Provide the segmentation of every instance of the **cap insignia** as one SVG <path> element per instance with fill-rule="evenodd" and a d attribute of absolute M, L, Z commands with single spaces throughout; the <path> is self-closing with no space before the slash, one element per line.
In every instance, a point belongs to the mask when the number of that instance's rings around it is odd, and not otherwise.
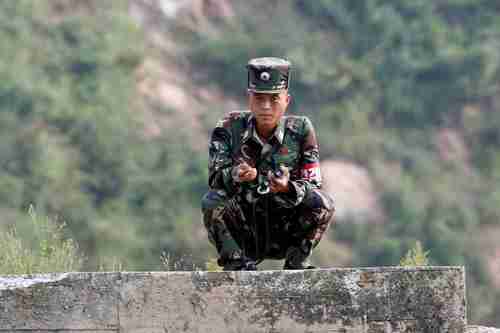
<path fill-rule="evenodd" d="M 260 75 L 260 79 L 263 81 L 269 81 L 271 77 L 270 73 L 266 72 L 262 72 Z"/>

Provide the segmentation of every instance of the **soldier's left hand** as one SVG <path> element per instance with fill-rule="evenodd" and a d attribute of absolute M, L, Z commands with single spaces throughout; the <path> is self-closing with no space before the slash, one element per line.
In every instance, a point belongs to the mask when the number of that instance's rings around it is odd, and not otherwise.
<path fill-rule="evenodd" d="M 270 191 L 273 193 L 278 193 L 282 192 L 285 193 L 289 191 L 289 170 L 288 168 L 284 166 L 280 166 L 280 168 L 282 172 L 283 173 L 281 177 L 276 177 L 273 172 L 269 171 L 268 176 L 268 177 L 270 181 Z"/>

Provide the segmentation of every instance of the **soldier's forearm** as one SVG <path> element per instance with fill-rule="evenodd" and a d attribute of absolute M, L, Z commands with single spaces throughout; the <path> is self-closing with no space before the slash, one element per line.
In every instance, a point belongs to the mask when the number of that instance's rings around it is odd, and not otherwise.
<path fill-rule="evenodd" d="M 228 165 L 228 167 L 218 169 L 217 171 L 210 171 L 209 176 L 209 188 L 217 188 L 226 190 L 228 193 L 232 193 L 235 189 L 235 185 L 231 175 L 231 171 L 232 167 Z"/>

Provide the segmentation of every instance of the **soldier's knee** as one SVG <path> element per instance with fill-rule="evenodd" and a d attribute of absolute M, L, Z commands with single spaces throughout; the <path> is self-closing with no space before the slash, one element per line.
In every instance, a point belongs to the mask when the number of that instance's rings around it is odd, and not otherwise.
<path fill-rule="evenodd" d="M 335 210 L 334 201 L 331 195 L 321 190 L 316 189 L 309 192 L 308 194 L 304 199 L 303 203 L 307 209 L 321 210 L 326 211 L 332 214 Z"/>
<path fill-rule="evenodd" d="M 209 190 L 203 197 L 201 201 L 201 208 L 203 212 L 219 207 L 224 205 L 227 200 L 227 195 L 225 191 L 221 190 Z"/>

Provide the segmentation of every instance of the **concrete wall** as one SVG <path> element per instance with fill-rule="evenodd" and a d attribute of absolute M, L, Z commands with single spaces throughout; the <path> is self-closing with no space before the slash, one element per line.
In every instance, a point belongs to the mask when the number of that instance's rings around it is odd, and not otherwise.
<path fill-rule="evenodd" d="M 317 332 L 454 332 L 461 333 L 466 331 L 466 310 L 464 272 L 462 267 L 437 267 L 415 268 L 387 267 L 359 269 L 336 269 L 301 271 L 215 272 L 95 273 L 73 273 L 0 278 L 0 332 L 100 332 L 157 333 L 197 332 L 201 333 L 280 332 L 294 333 Z"/>
<path fill-rule="evenodd" d="M 500 333 L 500 329 L 495 328 L 478 326 L 474 325 L 471 325 L 467 327 L 467 333 Z"/>

